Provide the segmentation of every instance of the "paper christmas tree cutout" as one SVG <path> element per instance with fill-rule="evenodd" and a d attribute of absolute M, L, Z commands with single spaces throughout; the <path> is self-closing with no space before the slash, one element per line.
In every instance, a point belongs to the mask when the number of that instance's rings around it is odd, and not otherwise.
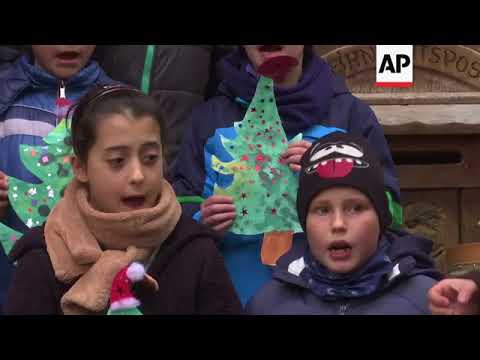
<path fill-rule="evenodd" d="M 214 194 L 232 196 L 237 210 L 237 217 L 230 231 L 237 234 L 252 235 L 277 231 L 301 232 L 296 211 L 296 202 L 298 179 L 294 172 L 285 164 L 281 160 L 280 156 L 288 147 L 288 141 L 280 119 L 275 100 L 273 80 L 266 77 L 260 77 L 255 94 L 243 120 L 233 124 L 238 136 L 232 140 L 222 136 L 221 140 L 225 149 L 234 159 L 230 162 L 223 162 L 216 157 L 212 155 L 212 168 L 221 174 L 233 175 L 233 182 L 224 189 L 216 185 L 214 189 Z"/>
<path fill-rule="evenodd" d="M 73 176 L 70 160 L 73 153 L 70 134 L 67 124 L 67 120 L 63 120 L 56 128 L 43 139 L 45 145 L 38 146 L 20 145 L 20 158 L 25 167 L 43 182 L 39 184 L 32 184 L 9 176 L 9 202 L 15 212 L 28 228 L 42 225 L 57 202 L 63 196 L 63 192 L 68 183 L 72 180 Z M 0 223 L 0 241 L 7 255 L 13 244 L 21 235 L 21 234 Z"/>
<path fill-rule="evenodd" d="M 136 316 L 139 315 L 143 315 L 139 309 L 135 307 L 136 308 L 129 309 L 125 309 L 113 310 L 109 309 L 109 310 L 107 313 L 107 315 L 127 315 L 132 316 L 132 315 Z"/>
<path fill-rule="evenodd" d="M 9 254 L 13 245 L 23 234 L 12 229 L 2 223 L 0 223 L 0 241 L 3 248 L 6 254 Z"/>

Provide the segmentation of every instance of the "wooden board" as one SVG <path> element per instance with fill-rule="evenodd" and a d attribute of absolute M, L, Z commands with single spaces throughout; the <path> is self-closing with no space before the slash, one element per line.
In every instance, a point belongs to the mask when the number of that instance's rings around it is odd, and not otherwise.
<path fill-rule="evenodd" d="M 480 104 L 480 93 L 478 90 L 473 92 L 444 92 L 446 93 L 439 92 L 395 93 L 355 93 L 353 94 L 370 105 L 417 105 L 460 104 Z"/>
<path fill-rule="evenodd" d="M 449 92 L 470 92 L 480 90 L 480 54 L 478 45 L 413 45 L 413 68 L 414 86 L 410 88 L 380 88 L 375 86 L 376 50 L 375 45 L 315 45 L 315 51 L 329 62 L 334 71 L 346 77 L 348 87 L 355 93 L 406 93 L 413 92 L 417 93 L 428 92 L 444 93 Z"/>
<path fill-rule="evenodd" d="M 465 134 L 480 133 L 480 99 L 478 104 L 448 104 L 426 105 L 373 105 L 372 108 L 376 115 L 386 134 L 415 134 L 419 135 L 423 134 L 427 135 L 448 134 Z"/>
<path fill-rule="evenodd" d="M 480 189 L 466 189 L 461 191 L 461 207 L 462 211 L 461 222 L 461 242 L 463 243 L 480 242 Z"/>
<path fill-rule="evenodd" d="M 408 191 L 402 191 L 402 204 L 404 208 L 405 222 L 406 228 L 412 232 L 430 239 L 437 245 L 441 244 L 445 247 L 452 247 L 458 245 L 460 240 L 459 227 L 459 209 L 458 202 L 459 190 L 410 190 Z M 419 210 L 414 210 L 412 206 L 417 206 Z M 431 219 L 438 215 L 438 220 Z M 430 216 L 432 211 L 434 216 Z"/>
<path fill-rule="evenodd" d="M 480 187 L 480 136 L 476 135 L 449 136 L 445 135 L 427 136 L 404 135 L 406 136 L 387 136 L 396 165 L 401 188 L 408 189 L 460 188 Z"/>
<path fill-rule="evenodd" d="M 447 261 L 447 249 L 458 245 L 460 239 L 459 228 L 459 223 L 458 190 L 447 190 L 413 191 L 402 191 L 404 210 L 405 226 L 408 231 L 412 233 L 432 240 L 434 244 L 431 254 L 435 261 L 437 269 L 446 274 L 449 268 Z"/>

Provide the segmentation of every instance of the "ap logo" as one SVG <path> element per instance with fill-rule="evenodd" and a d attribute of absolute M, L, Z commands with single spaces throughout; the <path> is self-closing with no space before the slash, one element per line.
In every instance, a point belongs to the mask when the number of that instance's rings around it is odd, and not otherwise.
<path fill-rule="evenodd" d="M 381 87 L 409 87 L 413 86 L 413 45 L 376 45 L 376 86 Z"/>

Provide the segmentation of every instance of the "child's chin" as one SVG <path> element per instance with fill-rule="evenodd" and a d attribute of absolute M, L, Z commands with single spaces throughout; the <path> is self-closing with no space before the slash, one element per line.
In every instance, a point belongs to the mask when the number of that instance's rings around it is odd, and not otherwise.
<path fill-rule="evenodd" d="M 64 80 L 68 80 L 69 79 L 78 73 L 81 69 L 73 68 L 56 68 L 53 74 L 56 78 Z"/>
<path fill-rule="evenodd" d="M 355 265 L 350 262 L 345 262 L 341 263 L 337 262 L 335 263 L 331 263 L 326 266 L 330 272 L 336 273 L 339 274 L 347 274 L 353 272 L 355 269 Z"/>
<path fill-rule="evenodd" d="M 144 204 L 136 206 L 133 206 L 128 204 L 122 203 L 120 207 L 119 213 L 120 212 L 129 212 L 143 210 L 150 208 L 151 206 Z"/>

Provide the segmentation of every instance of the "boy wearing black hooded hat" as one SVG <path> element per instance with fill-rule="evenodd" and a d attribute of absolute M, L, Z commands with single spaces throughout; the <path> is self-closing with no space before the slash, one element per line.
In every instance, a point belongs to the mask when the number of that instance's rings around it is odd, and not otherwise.
<path fill-rule="evenodd" d="M 434 269 L 422 265 L 424 255 L 416 252 L 399 252 L 393 234 L 386 231 L 392 220 L 384 190 L 382 169 L 373 148 L 362 138 L 342 133 L 333 133 L 314 143 L 302 158 L 297 201 L 297 210 L 307 241 L 299 243 L 280 259 L 273 274 L 273 280 L 264 286 L 246 307 L 249 314 L 359 315 L 382 314 L 429 314 L 427 292 L 440 276 Z"/>

